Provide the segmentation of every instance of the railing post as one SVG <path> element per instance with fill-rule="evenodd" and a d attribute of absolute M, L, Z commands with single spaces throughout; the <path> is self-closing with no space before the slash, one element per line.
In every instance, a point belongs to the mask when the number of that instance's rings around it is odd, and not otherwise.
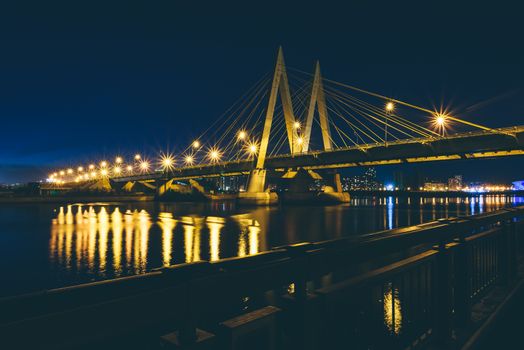
<path fill-rule="evenodd" d="M 318 330 L 315 324 L 317 318 L 314 314 L 314 308 L 311 304 L 312 300 L 316 299 L 316 296 L 309 294 L 307 290 L 308 272 L 307 264 L 308 256 L 307 251 L 312 248 L 310 243 L 305 243 L 286 247 L 290 256 L 294 258 L 297 264 L 295 272 L 294 283 L 294 292 L 291 298 L 286 298 L 288 311 L 291 315 L 290 322 L 291 339 L 289 347 L 299 349 L 312 349 L 316 348 L 315 344 L 316 340 L 316 331 Z"/>
<path fill-rule="evenodd" d="M 210 267 L 208 262 L 199 261 L 182 266 L 171 268 L 160 268 L 166 279 L 171 279 L 171 274 L 176 278 L 173 278 L 173 283 L 185 283 L 184 304 L 182 310 L 176 310 L 182 313 L 184 321 L 180 326 L 178 331 L 167 334 L 161 337 L 161 343 L 165 348 L 182 349 L 186 349 L 212 344 L 216 341 L 214 334 L 205 331 L 197 328 L 197 316 L 194 310 L 199 300 L 195 300 L 195 279 L 200 278 L 210 272 Z"/>
<path fill-rule="evenodd" d="M 502 229 L 501 238 L 499 246 L 499 250 L 498 255 L 499 259 L 499 271 L 500 279 L 501 283 L 507 285 L 511 284 L 514 278 L 516 270 L 516 256 L 515 245 L 516 241 L 515 236 L 515 224 L 510 220 L 504 220 L 502 223 Z"/>
<path fill-rule="evenodd" d="M 451 274 L 450 251 L 448 246 L 445 242 L 441 242 L 438 246 L 434 247 L 439 253 L 437 257 L 437 265 L 436 302 L 436 306 L 435 321 L 437 341 L 443 345 L 447 345 L 451 342 L 452 334 L 452 295 Z"/>
<path fill-rule="evenodd" d="M 456 241 L 458 245 L 455 250 L 454 261 L 454 303 L 455 317 L 457 324 L 463 327 L 467 327 L 471 320 L 471 308 L 470 285 L 469 251 L 468 243 L 465 238 L 465 233 L 460 232 L 459 237 Z"/>
<path fill-rule="evenodd" d="M 517 237 L 517 226 L 516 222 L 514 218 L 513 218 L 509 221 L 510 247 L 510 252 L 511 252 L 510 256 L 511 262 L 510 260 L 511 266 L 511 274 L 510 276 L 512 280 L 515 280 L 517 276 L 518 260 Z"/>

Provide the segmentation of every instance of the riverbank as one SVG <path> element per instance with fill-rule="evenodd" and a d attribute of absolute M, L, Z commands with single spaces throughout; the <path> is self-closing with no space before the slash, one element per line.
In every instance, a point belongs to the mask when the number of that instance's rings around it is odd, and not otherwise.
<path fill-rule="evenodd" d="M 108 202 L 146 202 L 155 200 L 155 195 L 103 195 L 101 196 L 54 196 L 50 197 L 36 196 L 4 197 L 0 197 L 0 204 L 12 204 L 35 203 L 73 203 Z"/>
<path fill-rule="evenodd" d="M 446 191 L 400 191 L 402 190 L 394 191 L 375 191 L 357 190 L 355 191 L 349 191 L 350 196 L 372 196 L 387 197 L 391 196 L 404 197 L 435 197 L 439 198 L 448 197 L 461 197 L 459 198 L 472 197 L 486 196 L 495 195 L 509 195 L 522 196 L 524 195 L 524 191 L 508 191 L 486 192 L 478 192 Z"/>

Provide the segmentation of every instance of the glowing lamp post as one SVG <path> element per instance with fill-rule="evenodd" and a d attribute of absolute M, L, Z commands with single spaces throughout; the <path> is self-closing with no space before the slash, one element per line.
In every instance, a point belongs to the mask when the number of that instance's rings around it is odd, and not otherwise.
<path fill-rule="evenodd" d="M 194 161 L 194 157 L 191 155 L 187 155 L 184 159 L 185 164 L 189 166 L 193 165 Z"/>
<path fill-rule="evenodd" d="M 447 116 L 443 114 L 437 114 L 435 117 L 434 123 L 436 127 L 440 132 L 441 130 L 441 136 L 444 136 L 447 123 Z"/>
<path fill-rule="evenodd" d="M 395 107 L 393 103 L 393 102 L 390 101 L 386 103 L 385 108 L 386 112 L 385 123 L 385 134 L 384 143 L 386 147 L 387 145 L 388 127 L 388 118 L 391 113 L 392 113 Z"/>

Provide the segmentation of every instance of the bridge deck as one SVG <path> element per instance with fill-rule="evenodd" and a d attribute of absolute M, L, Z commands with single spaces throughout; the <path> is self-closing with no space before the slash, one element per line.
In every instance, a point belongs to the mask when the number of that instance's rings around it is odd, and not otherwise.
<path fill-rule="evenodd" d="M 267 169 L 282 169 L 300 167 L 308 169 L 343 168 L 348 167 L 420 162 L 518 155 L 524 155 L 524 126 L 496 129 L 497 133 L 486 131 L 462 133 L 440 138 L 421 138 L 400 140 L 388 143 L 387 147 L 383 144 L 366 144 L 328 151 L 317 151 L 294 155 L 281 155 L 266 158 L 265 165 Z M 254 162 L 250 160 L 240 160 L 213 164 L 177 168 L 171 171 L 168 178 L 181 179 L 248 174 L 254 167 Z M 166 177 L 162 172 L 115 178 L 113 179 L 118 182 L 152 179 Z"/>

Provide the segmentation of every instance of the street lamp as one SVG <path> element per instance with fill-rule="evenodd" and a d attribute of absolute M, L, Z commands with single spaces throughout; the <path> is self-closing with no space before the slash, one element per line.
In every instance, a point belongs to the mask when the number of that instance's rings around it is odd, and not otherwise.
<path fill-rule="evenodd" d="M 240 132 L 239 130 L 238 136 L 238 140 L 245 140 L 247 136 L 247 135 L 246 131 L 242 130 Z"/>
<path fill-rule="evenodd" d="M 161 157 L 161 164 L 164 171 L 168 171 L 173 169 L 174 167 L 174 159 L 171 155 L 167 154 Z"/>
<path fill-rule="evenodd" d="M 393 102 L 390 101 L 386 103 L 385 108 L 386 112 L 385 123 L 385 134 L 384 143 L 387 148 L 387 144 L 388 126 L 388 118 L 393 111 L 395 106 L 394 106 Z"/>
<path fill-rule="evenodd" d="M 184 161 L 186 164 L 187 165 L 193 165 L 194 161 L 194 157 L 191 155 L 187 155 L 184 159 Z"/>
<path fill-rule="evenodd" d="M 444 136 L 447 122 L 448 117 L 446 115 L 439 113 L 440 114 L 436 114 L 435 117 L 434 124 L 438 130 L 440 130 L 442 135 L 440 136 Z"/>
<path fill-rule="evenodd" d="M 139 166 L 142 171 L 143 172 L 144 172 L 148 171 L 150 166 L 148 161 L 147 161 L 143 160 L 145 161 L 140 162 Z"/>
<path fill-rule="evenodd" d="M 221 156 L 221 154 L 218 148 L 214 147 L 214 148 L 209 149 L 208 154 L 208 158 L 212 161 L 210 162 L 215 163 L 219 161 Z"/>

